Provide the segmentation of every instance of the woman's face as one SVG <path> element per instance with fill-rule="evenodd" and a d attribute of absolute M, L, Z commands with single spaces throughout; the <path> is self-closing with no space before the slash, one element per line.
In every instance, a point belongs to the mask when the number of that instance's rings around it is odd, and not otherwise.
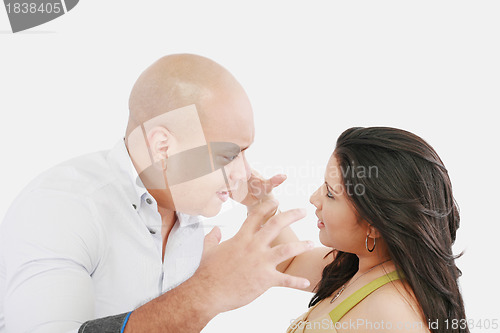
<path fill-rule="evenodd" d="M 368 232 L 368 224 L 357 217 L 353 206 L 348 200 L 348 193 L 353 190 L 348 185 L 344 186 L 342 179 L 342 171 L 338 165 L 336 158 L 333 154 L 328 163 L 325 174 L 325 183 L 311 196 L 310 201 L 316 208 L 316 214 L 318 218 L 318 227 L 320 231 L 319 237 L 322 244 L 326 246 L 342 251 L 352 253 L 360 253 L 365 247 L 365 239 Z"/>

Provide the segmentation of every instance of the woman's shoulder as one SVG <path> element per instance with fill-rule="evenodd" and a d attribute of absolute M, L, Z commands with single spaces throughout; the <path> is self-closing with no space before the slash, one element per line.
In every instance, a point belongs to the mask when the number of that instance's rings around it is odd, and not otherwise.
<path fill-rule="evenodd" d="M 357 322 L 365 324 L 366 331 L 379 330 L 405 332 L 429 332 L 426 321 L 423 317 L 419 306 L 414 294 L 408 284 L 403 280 L 396 280 L 385 285 L 376 290 L 362 301 L 341 319 L 354 321 L 362 318 L 362 320 Z"/>

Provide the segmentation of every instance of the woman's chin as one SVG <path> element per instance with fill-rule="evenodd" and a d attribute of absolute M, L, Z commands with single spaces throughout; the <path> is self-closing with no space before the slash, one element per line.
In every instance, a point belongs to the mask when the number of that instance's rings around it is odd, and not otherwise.
<path fill-rule="evenodd" d="M 319 239 L 321 243 L 322 244 L 327 247 L 332 247 L 330 239 L 328 239 L 326 234 L 324 230 L 325 229 L 321 229 L 319 235 Z"/>

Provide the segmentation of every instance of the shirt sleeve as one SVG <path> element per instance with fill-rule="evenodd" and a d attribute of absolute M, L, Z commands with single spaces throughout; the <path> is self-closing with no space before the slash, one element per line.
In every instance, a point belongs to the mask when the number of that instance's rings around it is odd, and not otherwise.
<path fill-rule="evenodd" d="M 104 332 L 115 333 L 123 333 L 130 315 L 132 312 L 101 318 L 85 322 L 79 329 L 78 333 L 100 333 Z"/>
<path fill-rule="evenodd" d="M 91 275 L 99 263 L 102 235 L 87 199 L 60 191 L 37 190 L 17 199 L 7 214 L 1 226 L 0 241 L 0 251 L 5 269 L 5 298 L 3 302 L 6 332 L 77 332 L 83 323 L 95 318 L 95 299 Z"/>

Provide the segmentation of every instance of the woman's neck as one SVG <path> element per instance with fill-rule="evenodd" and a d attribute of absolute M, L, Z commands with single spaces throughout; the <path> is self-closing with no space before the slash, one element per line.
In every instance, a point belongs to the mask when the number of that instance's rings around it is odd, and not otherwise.
<path fill-rule="evenodd" d="M 388 255 L 383 257 L 374 256 L 366 257 L 362 257 L 358 256 L 359 260 L 358 270 L 355 275 L 360 276 L 358 275 L 364 274 L 371 270 L 378 270 L 379 267 L 387 272 L 394 270 L 394 265 L 391 260 L 391 259 Z"/>

